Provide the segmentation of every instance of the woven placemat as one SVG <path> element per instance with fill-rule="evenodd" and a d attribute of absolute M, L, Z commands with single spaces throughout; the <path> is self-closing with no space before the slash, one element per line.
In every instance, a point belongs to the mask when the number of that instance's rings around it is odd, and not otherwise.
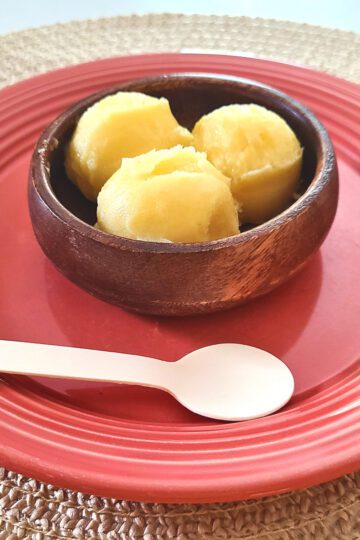
<path fill-rule="evenodd" d="M 325 71 L 360 83 L 360 35 L 350 32 L 290 22 L 244 17 L 237 17 L 171 14 L 150 14 L 142 16 L 137 15 L 71 22 L 13 33 L 0 37 L 0 86 L 55 68 L 86 61 L 112 56 L 144 52 L 175 51 L 190 49 L 236 52 L 243 55 L 259 56 L 311 67 Z"/>
<path fill-rule="evenodd" d="M 222 504 L 193 505 L 147 504 L 97 497 L 54 487 L 0 468 L 0 540 L 94 539 L 103 540 L 191 540 L 195 539 L 300 540 L 360 540 L 360 472 L 302 491 L 263 499 Z M 360 82 L 360 36 L 354 33 L 295 23 L 239 17 L 162 14 L 111 18 L 55 25 L 0 36 L 0 86 L 4 86 L 36 74 L 67 65 L 100 58 L 131 53 L 196 49 L 234 52 L 284 61 L 320 69 L 355 82 Z"/>

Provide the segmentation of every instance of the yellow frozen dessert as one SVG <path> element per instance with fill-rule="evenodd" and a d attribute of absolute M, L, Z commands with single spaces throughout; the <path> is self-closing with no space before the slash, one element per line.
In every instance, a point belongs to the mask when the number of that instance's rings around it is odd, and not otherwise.
<path fill-rule="evenodd" d="M 109 177 L 119 168 L 124 157 L 132 157 L 156 149 L 170 148 L 178 144 L 186 146 L 193 144 L 193 137 L 188 130 L 180 126 L 171 111 L 168 100 L 164 98 L 157 98 L 134 92 L 119 92 L 104 98 L 93 105 L 81 116 L 67 150 L 65 163 L 67 174 L 88 199 L 95 201 L 100 190 Z"/>
<path fill-rule="evenodd" d="M 208 161 L 205 154 L 197 152 L 192 147 L 184 148 L 177 146 L 171 149 L 154 151 L 129 159 L 123 159 L 121 166 L 105 184 L 98 196 L 97 227 L 106 232 L 134 239 L 163 242 L 200 242 L 213 240 L 239 234 L 239 225 L 237 207 L 230 190 L 230 181 Z"/>
<path fill-rule="evenodd" d="M 202 117 L 196 124 L 193 130 L 195 148 L 206 153 L 210 162 L 225 175 L 231 178 L 231 190 L 239 205 L 241 222 L 259 224 L 273 217 L 284 210 L 290 203 L 300 177 L 302 160 L 302 149 L 296 135 L 282 118 L 273 112 L 255 104 L 237 104 L 222 107 Z"/>

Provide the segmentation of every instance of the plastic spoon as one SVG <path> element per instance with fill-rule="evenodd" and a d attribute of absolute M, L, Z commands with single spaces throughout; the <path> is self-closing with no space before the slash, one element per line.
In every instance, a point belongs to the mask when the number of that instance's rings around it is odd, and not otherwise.
<path fill-rule="evenodd" d="M 232 421 L 247 420 L 267 415 L 276 411 L 287 403 L 294 391 L 294 381 L 291 373 L 284 363 L 269 353 L 257 348 L 245 345 L 226 343 L 209 346 L 192 352 L 175 362 L 165 362 L 152 358 L 135 355 L 67 347 L 0 340 L 0 372 L 26 375 L 132 384 L 154 387 L 167 391 L 184 406 L 195 413 L 211 418 Z"/>

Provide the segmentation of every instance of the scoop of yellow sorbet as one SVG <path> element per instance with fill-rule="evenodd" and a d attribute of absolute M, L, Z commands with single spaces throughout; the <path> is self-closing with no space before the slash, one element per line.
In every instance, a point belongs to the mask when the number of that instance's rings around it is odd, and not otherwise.
<path fill-rule="evenodd" d="M 282 118 L 273 112 L 255 104 L 236 104 L 222 107 L 202 117 L 196 124 L 193 130 L 195 149 L 206 152 L 209 161 L 225 175 L 231 178 L 231 190 L 239 204 L 241 221 L 256 224 L 266 221 L 284 210 L 290 203 L 301 173 L 302 151 L 299 141 L 292 130 Z"/>
<path fill-rule="evenodd" d="M 133 239 L 163 242 L 197 242 L 208 241 L 239 234 L 239 225 L 237 207 L 230 190 L 230 181 L 208 161 L 205 154 L 196 152 L 193 148 L 184 148 L 177 146 L 171 149 L 154 151 L 129 159 L 123 159 L 121 167 L 105 184 L 98 196 L 97 227 L 106 232 Z"/>
<path fill-rule="evenodd" d="M 178 124 L 170 109 L 169 102 L 164 98 L 157 98 L 134 92 L 119 92 L 104 98 L 93 105 L 81 116 L 67 150 L 65 165 L 68 176 L 79 188 L 88 199 L 95 201 L 100 190 L 106 181 L 121 165 L 122 158 L 135 156 L 156 149 L 170 148 L 178 144 L 186 146 L 192 144 L 193 138 L 190 132 Z"/>

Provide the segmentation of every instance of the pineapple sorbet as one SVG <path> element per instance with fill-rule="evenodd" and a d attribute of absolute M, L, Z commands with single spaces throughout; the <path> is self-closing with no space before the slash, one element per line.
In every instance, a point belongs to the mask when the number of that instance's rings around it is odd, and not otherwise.
<path fill-rule="evenodd" d="M 65 163 L 67 174 L 87 198 L 98 203 L 97 214 L 97 227 L 106 232 L 134 239 L 165 242 L 204 242 L 239 234 L 239 220 L 243 223 L 260 224 L 280 213 L 290 204 L 301 174 L 302 149 L 296 135 L 282 118 L 273 112 L 256 104 L 230 105 L 219 108 L 202 117 L 196 124 L 192 134 L 178 123 L 172 113 L 168 100 L 134 92 L 119 92 L 104 98 L 92 106 L 81 116 L 67 149 Z"/>
<path fill-rule="evenodd" d="M 157 98 L 134 92 L 119 92 L 104 98 L 89 108 L 81 117 L 68 147 L 65 163 L 67 174 L 89 200 L 95 201 L 100 190 L 109 177 L 120 167 L 123 158 L 136 156 L 154 149 L 170 148 L 178 144 L 185 146 L 193 144 L 193 138 L 190 132 L 178 124 L 171 111 L 168 100 L 164 98 Z"/>
<path fill-rule="evenodd" d="M 192 148 L 184 148 L 178 146 L 171 149 L 152 151 L 134 158 L 122 160 L 122 165 L 106 183 L 98 195 L 97 227 L 106 232 L 134 239 L 167 242 L 200 242 L 214 240 L 238 234 L 239 226 L 237 207 L 230 190 L 230 181 L 208 161 L 205 154 L 197 152 Z"/>
<path fill-rule="evenodd" d="M 195 126 L 193 131 L 195 148 L 206 153 L 209 160 L 216 168 L 231 179 L 231 190 L 239 205 L 241 222 L 260 224 L 281 212 L 290 204 L 301 174 L 302 148 L 293 131 L 281 117 L 266 108 L 253 104 L 236 104 L 222 107 L 202 117 Z"/>

